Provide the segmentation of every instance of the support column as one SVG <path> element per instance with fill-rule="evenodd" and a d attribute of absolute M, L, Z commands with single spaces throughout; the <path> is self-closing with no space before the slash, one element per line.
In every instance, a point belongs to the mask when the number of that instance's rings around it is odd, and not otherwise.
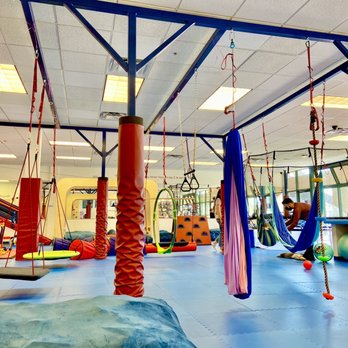
<path fill-rule="evenodd" d="M 134 116 L 126 116 L 119 119 L 119 138 L 118 142 L 119 146 L 118 157 L 118 189 L 117 196 L 118 200 L 117 213 L 117 222 L 116 227 L 117 231 L 116 252 L 115 281 L 114 282 L 115 288 L 114 295 L 121 295 L 123 294 L 135 297 L 141 297 L 144 293 L 144 275 L 143 258 L 144 236 L 144 152 L 143 148 L 144 140 L 144 130 L 142 118 Z"/>
<path fill-rule="evenodd" d="M 98 177 L 97 194 L 97 200 L 96 223 L 96 254 L 95 259 L 106 259 L 108 251 L 107 234 L 108 220 L 107 220 L 108 190 L 108 178 L 102 177 Z"/>

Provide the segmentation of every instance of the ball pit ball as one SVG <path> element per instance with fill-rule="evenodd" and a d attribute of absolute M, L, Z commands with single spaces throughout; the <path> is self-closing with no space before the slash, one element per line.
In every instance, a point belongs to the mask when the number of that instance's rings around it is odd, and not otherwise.
<path fill-rule="evenodd" d="M 322 247 L 321 243 L 317 243 L 313 248 L 313 252 L 316 259 L 322 262 L 327 262 L 331 260 L 334 256 L 334 254 L 333 250 L 331 246 L 327 244 L 324 244 L 324 256 L 322 252 Z"/>
<path fill-rule="evenodd" d="M 308 260 L 307 260 L 303 262 L 303 265 L 306 270 L 310 270 L 312 267 L 312 262 Z"/>

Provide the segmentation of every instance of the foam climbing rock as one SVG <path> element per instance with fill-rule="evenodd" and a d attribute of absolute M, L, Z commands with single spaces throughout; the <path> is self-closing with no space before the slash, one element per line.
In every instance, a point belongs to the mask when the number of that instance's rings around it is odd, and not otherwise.
<path fill-rule="evenodd" d="M 92 347 L 122 347 L 126 348 L 143 347 L 179 347 L 183 348 L 196 347 L 187 338 L 180 325 L 176 314 L 165 301 L 143 297 L 144 298 L 136 298 L 124 295 L 120 296 L 102 296 L 89 299 L 80 299 L 50 304 L 29 304 L 25 303 L 11 304 L 0 304 L 0 334 L 2 347 L 81 347 L 85 348 Z"/>

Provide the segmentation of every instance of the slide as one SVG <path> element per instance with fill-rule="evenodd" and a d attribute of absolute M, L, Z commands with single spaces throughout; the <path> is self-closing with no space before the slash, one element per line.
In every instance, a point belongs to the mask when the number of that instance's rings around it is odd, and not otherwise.
<path fill-rule="evenodd" d="M 8 202 L 7 201 L 0 198 L 0 218 L 3 218 L 5 221 L 5 226 L 12 229 L 16 229 L 18 214 L 18 206 L 15 205 Z"/>

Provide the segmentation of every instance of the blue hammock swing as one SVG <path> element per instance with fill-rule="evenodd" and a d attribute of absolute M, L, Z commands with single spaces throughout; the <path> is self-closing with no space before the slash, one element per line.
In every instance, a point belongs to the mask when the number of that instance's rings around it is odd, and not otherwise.
<path fill-rule="evenodd" d="M 318 211 L 317 202 L 317 190 L 315 190 L 312 201 L 311 208 L 309 213 L 308 218 L 303 228 L 297 241 L 292 237 L 288 230 L 283 217 L 279 209 L 276 199 L 275 193 L 271 184 L 270 187 L 270 192 L 274 226 L 279 239 L 281 242 L 289 251 L 294 252 L 307 249 L 312 246 L 314 242 L 318 239 L 319 235 L 319 225 L 317 222 Z"/>

